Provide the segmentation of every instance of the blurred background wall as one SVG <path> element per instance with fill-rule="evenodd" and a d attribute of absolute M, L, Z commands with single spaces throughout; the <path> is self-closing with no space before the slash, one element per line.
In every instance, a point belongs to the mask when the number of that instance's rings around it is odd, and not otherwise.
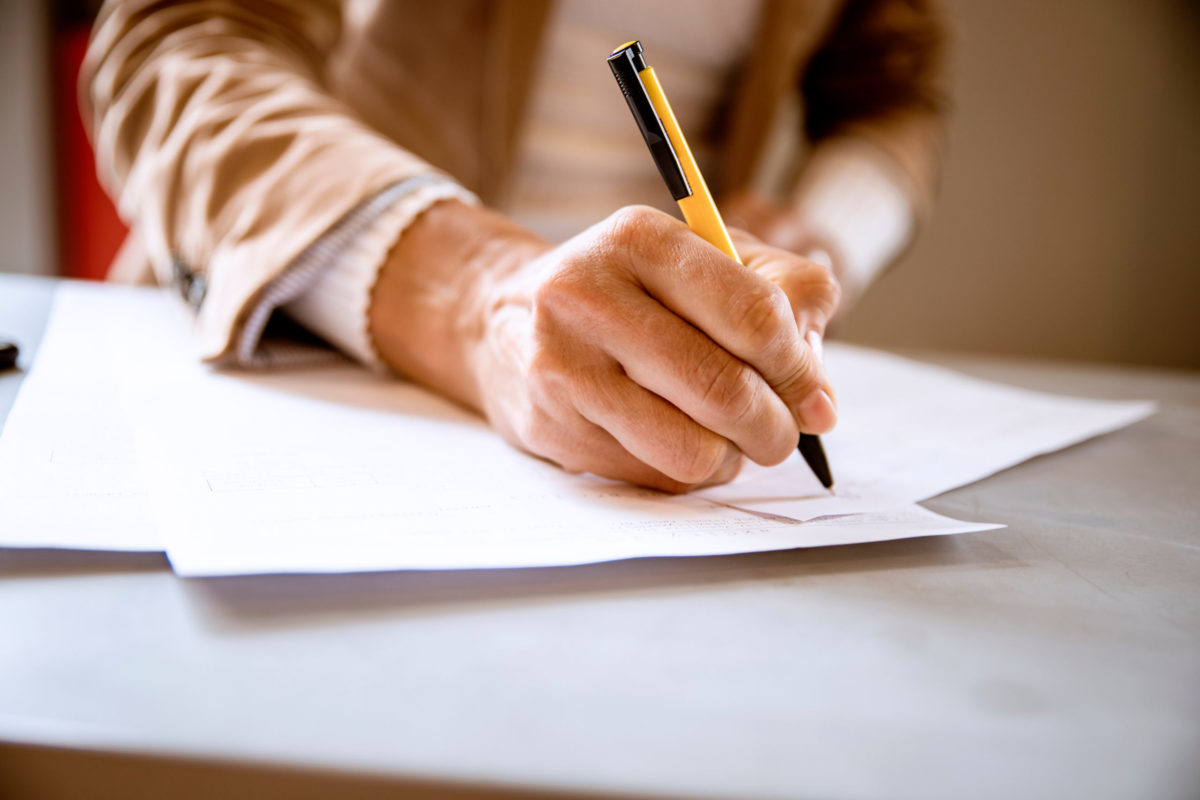
<path fill-rule="evenodd" d="M 960 37 L 956 52 L 956 106 L 940 202 L 932 224 L 912 252 L 871 290 L 840 331 L 849 340 L 895 347 L 928 347 L 1200 368 L 1200 4 L 1191 0 L 950 0 Z M 117 246 L 121 230 L 95 185 L 74 104 L 74 78 L 94 3 L 0 0 L 0 178 L 0 270 L 98 276 Z"/>
<path fill-rule="evenodd" d="M 54 235 L 53 153 L 50 145 L 51 117 L 46 102 L 50 84 L 51 59 L 48 50 L 50 41 L 49 16 L 44 4 L 23 0 L 0 0 L 0 271 L 47 273 L 52 271 L 56 262 Z"/>
<path fill-rule="evenodd" d="M 845 338 L 874 344 L 945 348 L 1179 366 L 1200 367 L 1200 4 L 1191 0 L 960 0 L 951 4 L 957 18 L 955 114 L 939 203 L 932 223 L 910 255 L 872 288 L 841 332 Z"/>

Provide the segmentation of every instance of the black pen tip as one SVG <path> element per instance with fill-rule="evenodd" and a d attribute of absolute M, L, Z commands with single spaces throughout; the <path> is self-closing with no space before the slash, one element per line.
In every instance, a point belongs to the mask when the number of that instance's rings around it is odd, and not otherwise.
<path fill-rule="evenodd" d="M 831 489 L 834 482 L 822 444 L 818 436 L 809 434 L 800 434 L 798 449 L 806 462 L 821 483 L 824 488 Z"/>

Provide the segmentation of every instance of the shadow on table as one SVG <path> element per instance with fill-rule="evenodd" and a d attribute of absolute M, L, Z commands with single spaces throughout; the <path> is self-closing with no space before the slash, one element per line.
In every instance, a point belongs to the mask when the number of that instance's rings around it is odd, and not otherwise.
<path fill-rule="evenodd" d="M 51 548 L 0 548 L 0 580 L 19 578 L 62 577 L 86 574 L 104 574 L 169 570 L 170 566 L 163 552 L 137 552 L 93 551 Z"/>
<path fill-rule="evenodd" d="M 832 575 L 908 570 L 1002 568 L 1022 566 L 1022 562 L 980 534 L 963 534 L 860 544 L 733 555 L 674 558 L 645 558 L 568 567 L 513 569 L 264 575 L 179 579 L 170 574 L 170 565 L 163 553 L 123 553 L 44 549 L 0 550 L 0 579 L 65 578 L 93 575 L 161 573 L 162 580 L 177 581 L 212 627 L 236 630 L 324 623 L 368 613 L 451 613 L 478 605 L 514 604 L 557 597 L 654 594 L 741 583 L 797 581 Z"/>
<path fill-rule="evenodd" d="M 917 569 L 991 568 L 1021 566 L 1020 562 L 993 544 L 969 534 L 951 537 L 933 537 L 866 544 L 735 555 L 680 558 L 647 558 L 569 567 L 488 570 L 246 576 L 187 580 L 187 588 L 194 598 L 208 607 L 214 624 L 241 629 L 312 622 L 327 622 L 338 616 L 373 611 L 452 612 L 481 604 L 514 604 L 545 598 L 662 593 L 709 585 L 802 580 L 824 575 Z"/>

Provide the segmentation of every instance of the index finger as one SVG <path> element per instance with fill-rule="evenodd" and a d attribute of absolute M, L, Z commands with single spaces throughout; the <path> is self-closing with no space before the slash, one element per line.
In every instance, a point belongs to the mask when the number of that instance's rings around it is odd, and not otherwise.
<path fill-rule="evenodd" d="M 655 244 L 632 249 L 639 256 L 629 265 L 645 290 L 665 306 L 710 337 L 719 346 L 757 370 L 793 412 L 802 432 L 823 433 L 837 423 L 831 389 L 819 359 L 799 330 L 789 297 L 777 284 L 744 267 L 699 237 L 665 213 L 660 221 L 643 215 L 644 239 Z"/>

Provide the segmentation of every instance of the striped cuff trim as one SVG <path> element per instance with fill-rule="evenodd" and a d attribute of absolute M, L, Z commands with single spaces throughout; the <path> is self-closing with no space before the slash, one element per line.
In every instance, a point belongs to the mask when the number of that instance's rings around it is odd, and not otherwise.
<path fill-rule="evenodd" d="M 263 333 L 274 311 L 284 305 L 294 318 L 356 359 L 374 365 L 379 363 L 367 331 L 366 312 L 371 290 L 387 252 L 403 231 L 421 212 L 439 200 L 453 197 L 469 202 L 478 202 L 469 192 L 441 175 L 424 174 L 407 179 L 391 186 L 355 207 L 298 255 L 282 274 L 266 286 L 243 326 L 237 341 L 235 355 L 238 365 L 247 368 L 279 366 L 281 360 L 272 356 L 273 348 L 262 347 Z M 318 298 L 332 298 L 328 313 L 322 308 L 311 326 L 303 309 L 313 304 L 299 301 L 309 295 Z M 326 273 L 337 268 L 333 283 L 323 280 Z M 290 366 L 300 362 L 293 358 L 282 359 Z M 361 245 L 364 241 L 371 244 L 368 254 Z M 382 232 L 384 217 L 390 232 Z M 331 289 L 345 281 L 345 288 Z M 293 312 L 295 306 L 302 308 L 299 314 Z M 313 288 L 321 282 L 320 292 Z"/>

